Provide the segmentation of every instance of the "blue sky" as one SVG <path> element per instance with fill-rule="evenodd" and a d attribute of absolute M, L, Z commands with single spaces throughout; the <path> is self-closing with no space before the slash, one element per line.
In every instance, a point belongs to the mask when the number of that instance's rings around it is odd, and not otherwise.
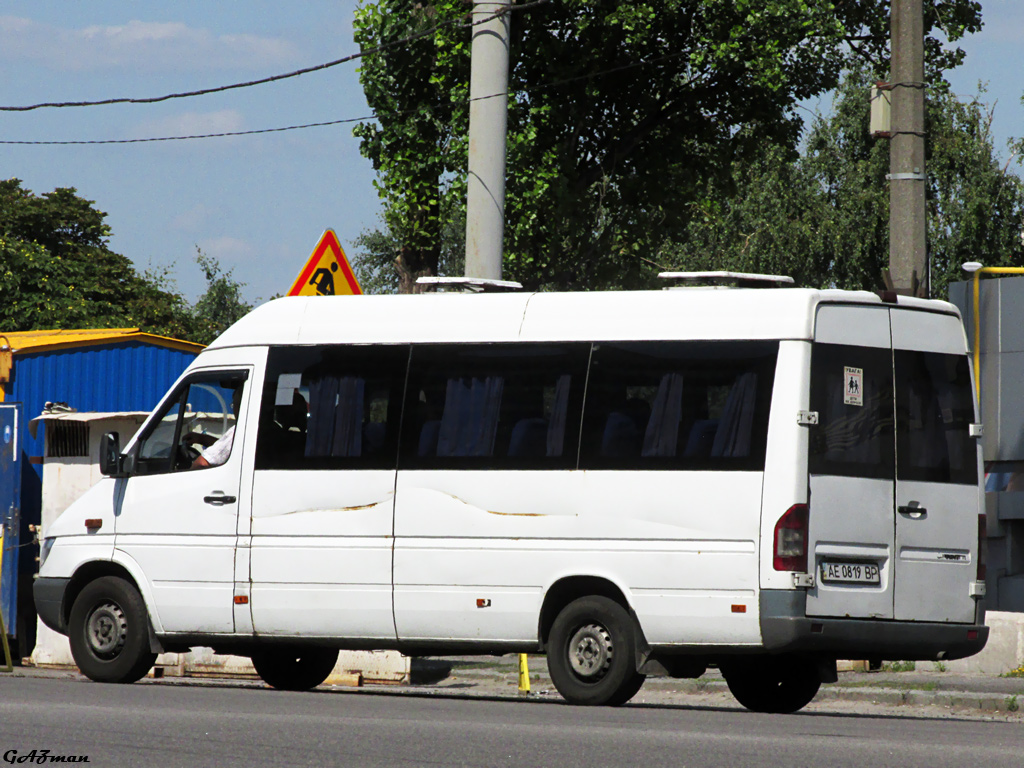
<path fill-rule="evenodd" d="M 142 269 L 169 268 L 179 290 L 194 298 L 204 285 L 194 258 L 196 245 L 234 271 L 251 302 L 287 290 L 325 227 L 334 228 L 351 258 L 358 233 L 377 226 L 380 209 L 369 162 L 361 157 L 351 124 L 261 135 L 173 142 L 79 146 L 0 146 L 0 178 L 18 177 L 36 194 L 69 185 L 106 212 L 114 233 L 110 248 L 128 256 Z M 0 12 L 0 105 L 165 95 L 255 79 L 336 59 L 356 52 L 351 25 L 357 0 L 307 0 L 298 4 L 249 0 L 152 2 L 2 0 Z M 354 63 L 272 84 L 150 105 L 122 105 L 0 114 L 0 139 L 48 141 L 122 139 L 252 130 L 368 116 Z M 949 76 L 958 95 L 975 94 L 979 81 L 988 83 L 987 100 L 996 103 L 994 129 L 1000 149 L 1011 136 L 1024 136 L 1024 1 L 982 0 L 985 30 L 960 44 L 969 52 L 966 65 Z"/>

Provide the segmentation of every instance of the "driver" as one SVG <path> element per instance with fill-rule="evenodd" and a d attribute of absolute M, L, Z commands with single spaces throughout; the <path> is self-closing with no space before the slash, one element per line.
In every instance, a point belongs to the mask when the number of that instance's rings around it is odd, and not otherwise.
<path fill-rule="evenodd" d="M 221 465 L 227 460 L 231 453 L 235 424 L 233 424 L 225 433 L 210 446 L 203 449 L 191 465 L 191 469 L 195 469 Z M 240 383 L 233 391 L 232 400 L 232 410 L 235 416 L 236 425 L 244 386 Z"/>

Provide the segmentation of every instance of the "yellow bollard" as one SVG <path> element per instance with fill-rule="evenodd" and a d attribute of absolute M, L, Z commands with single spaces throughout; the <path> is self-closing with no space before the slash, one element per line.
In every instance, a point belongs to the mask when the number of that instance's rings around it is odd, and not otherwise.
<path fill-rule="evenodd" d="M 528 695 L 530 692 L 530 688 L 528 664 L 528 655 L 522 652 L 519 656 L 519 678 L 518 689 L 520 695 Z"/>

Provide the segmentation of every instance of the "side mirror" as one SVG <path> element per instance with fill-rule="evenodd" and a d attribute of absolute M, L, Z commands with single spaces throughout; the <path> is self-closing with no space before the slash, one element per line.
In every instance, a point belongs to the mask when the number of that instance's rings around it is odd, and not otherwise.
<path fill-rule="evenodd" d="M 100 443 L 100 450 L 99 463 L 101 473 L 106 476 L 121 476 L 124 474 L 123 469 L 123 457 L 120 451 L 119 434 L 116 432 L 105 433 L 101 438 Z"/>

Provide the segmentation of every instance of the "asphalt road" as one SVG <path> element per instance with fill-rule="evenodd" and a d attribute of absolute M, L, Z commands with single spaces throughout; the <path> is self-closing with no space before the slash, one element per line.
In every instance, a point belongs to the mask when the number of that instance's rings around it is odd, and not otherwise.
<path fill-rule="evenodd" d="M 916 766 L 1016 766 L 1024 761 L 1024 732 L 1020 723 L 951 717 L 808 712 L 791 715 L 761 715 L 726 707 L 637 704 L 616 709 L 572 707 L 556 700 L 503 700 L 348 690 L 293 693 L 274 691 L 255 683 L 229 685 L 180 685 L 145 683 L 126 686 L 103 685 L 66 679 L 17 677 L 0 679 L 0 766 L 37 751 L 20 765 L 37 764 L 42 749 L 50 756 L 87 757 L 91 766 L 246 766 L 557 766 L 564 768 L 607 766 L 781 766 L 912 768 Z"/>

